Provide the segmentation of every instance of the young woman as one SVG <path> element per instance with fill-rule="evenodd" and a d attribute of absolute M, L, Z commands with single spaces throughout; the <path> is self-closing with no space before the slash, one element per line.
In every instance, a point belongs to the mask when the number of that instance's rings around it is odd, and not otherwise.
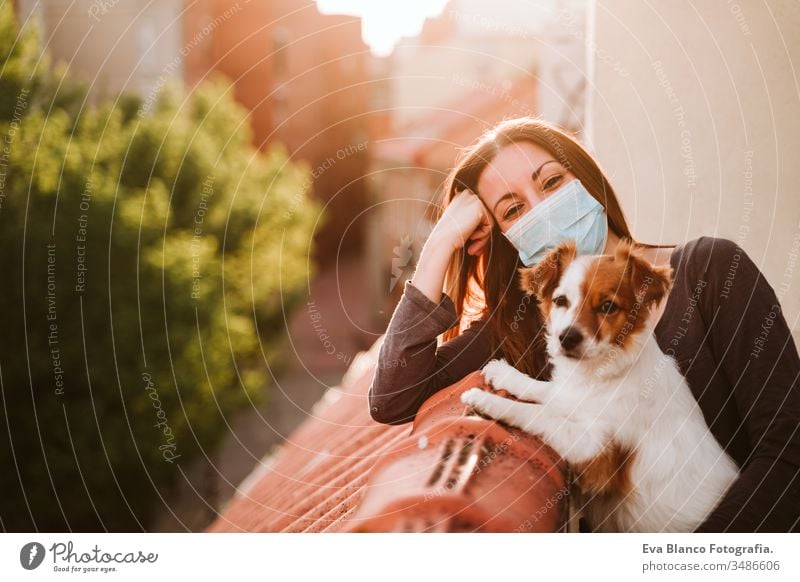
<path fill-rule="evenodd" d="M 546 251 L 565 238 L 577 239 L 580 252 L 588 254 L 612 253 L 622 239 L 634 240 L 613 189 L 595 160 L 576 140 L 553 125 L 529 117 L 502 122 L 464 153 L 445 183 L 443 212 L 425 244 L 412 279 L 405 284 L 404 293 L 390 320 L 368 398 L 373 420 L 391 425 L 410 422 L 425 399 L 483 366 L 492 358 L 503 358 L 523 372 L 546 381 L 549 376 L 542 321 L 534 301 L 519 289 L 517 268 L 536 263 Z M 712 433 L 739 465 L 741 475 L 697 531 L 799 531 L 800 519 L 800 358 L 773 289 L 744 251 L 727 239 L 702 237 L 672 248 L 635 242 L 653 264 L 673 266 L 674 288 L 653 314 L 656 339 L 664 352 L 675 358 L 701 408 Z M 576 213 L 574 208 L 596 206 L 603 206 L 599 212 Z M 553 195 L 553 199 L 534 214 L 526 214 Z M 402 367 L 387 365 L 394 360 L 408 362 Z"/>

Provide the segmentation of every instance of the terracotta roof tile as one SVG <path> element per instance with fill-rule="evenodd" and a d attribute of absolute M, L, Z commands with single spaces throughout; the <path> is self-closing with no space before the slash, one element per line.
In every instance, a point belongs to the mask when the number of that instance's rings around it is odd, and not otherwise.
<path fill-rule="evenodd" d="M 475 415 L 460 402 L 460 392 L 483 383 L 478 371 L 431 397 L 419 411 L 415 423 L 396 426 L 377 424 L 368 415 L 367 395 L 374 371 L 374 362 L 361 372 L 344 386 L 330 389 L 311 417 L 300 426 L 272 457 L 249 478 L 226 509 L 206 531 L 312 532 L 333 531 L 556 531 L 565 525 L 565 464 L 551 449 L 532 436 Z"/>

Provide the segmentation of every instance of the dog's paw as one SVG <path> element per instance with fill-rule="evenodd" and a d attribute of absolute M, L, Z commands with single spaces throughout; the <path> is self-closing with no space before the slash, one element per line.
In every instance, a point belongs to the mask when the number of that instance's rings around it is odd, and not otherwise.
<path fill-rule="evenodd" d="M 487 363 L 482 370 L 482 374 L 486 383 L 496 389 L 500 389 L 504 388 L 508 385 L 508 381 L 516 370 L 503 359 L 494 359 Z"/>
<path fill-rule="evenodd" d="M 479 406 L 485 396 L 485 391 L 479 388 L 475 387 L 465 391 L 461 394 L 460 398 L 462 403 L 475 407 Z"/>

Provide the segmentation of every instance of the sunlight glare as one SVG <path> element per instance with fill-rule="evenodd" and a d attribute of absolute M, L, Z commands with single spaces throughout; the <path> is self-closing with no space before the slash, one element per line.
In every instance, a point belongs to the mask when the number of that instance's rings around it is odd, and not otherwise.
<path fill-rule="evenodd" d="M 419 35 L 426 19 L 440 15 L 449 0 L 316 0 L 320 12 L 327 14 L 343 14 L 360 17 L 362 21 L 362 38 L 376 56 L 388 56 L 401 38 Z"/>

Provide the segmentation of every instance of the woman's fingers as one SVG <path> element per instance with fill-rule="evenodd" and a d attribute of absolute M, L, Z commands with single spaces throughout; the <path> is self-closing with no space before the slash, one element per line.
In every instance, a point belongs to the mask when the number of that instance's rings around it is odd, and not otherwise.
<path fill-rule="evenodd" d="M 483 237 L 487 235 L 490 229 L 487 225 L 482 223 L 478 225 L 470 236 L 470 239 Z"/>
<path fill-rule="evenodd" d="M 483 238 L 488 234 L 488 230 L 482 225 L 478 225 L 469 236 L 468 238 L 470 241 L 477 240 Z"/>
<path fill-rule="evenodd" d="M 488 242 L 491 232 L 492 227 L 491 222 L 485 207 L 481 204 L 482 215 L 481 220 L 477 227 L 469 238 L 471 242 L 467 249 L 468 254 L 477 255 L 482 252 Z"/>
<path fill-rule="evenodd" d="M 441 221 L 443 232 L 448 232 L 459 241 L 457 247 L 465 246 L 468 254 L 475 255 L 481 252 L 486 245 L 492 228 L 492 219 L 479 196 L 470 190 L 464 188 L 456 194 L 446 209 Z"/>
<path fill-rule="evenodd" d="M 481 252 L 488 242 L 490 234 L 488 230 L 485 231 L 481 230 L 480 232 L 476 231 L 470 238 L 471 242 L 468 247 L 467 252 L 472 255 L 476 255 Z"/>
<path fill-rule="evenodd" d="M 483 250 L 486 244 L 486 240 L 479 240 L 469 245 L 467 250 L 468 254 L 476 256 L 480 254 Z"/>

